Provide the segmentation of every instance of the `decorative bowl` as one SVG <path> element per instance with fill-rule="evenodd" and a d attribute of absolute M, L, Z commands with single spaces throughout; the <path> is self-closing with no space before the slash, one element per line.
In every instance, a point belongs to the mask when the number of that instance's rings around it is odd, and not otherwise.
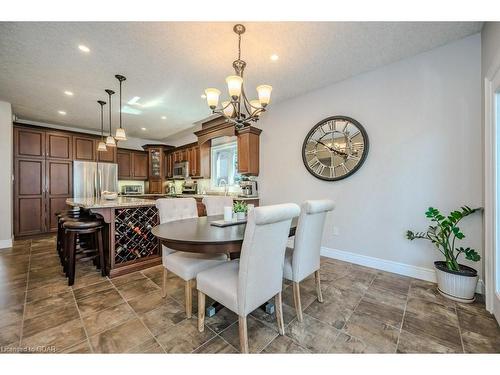
<path fill-rule="evenodd" d="M 102 193 L 101 197 L 107 200 L 115 200 L 117 198 L 118 194 L 115 192 L 105 192 L 107 191 L 103 192 Z"/>

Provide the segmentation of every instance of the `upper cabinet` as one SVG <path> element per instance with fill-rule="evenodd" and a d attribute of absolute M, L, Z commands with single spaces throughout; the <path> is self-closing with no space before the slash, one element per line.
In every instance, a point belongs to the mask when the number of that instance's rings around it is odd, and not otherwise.
<path fill-rule="evenodd" d="M 116 163 L 117 161 L 117 147 L 107 147 L 107 151 L 97 151 L 97 161 L 103 162 Z M 95 142 L 97 148 L 97 142 L 99 141 Z"/>
<path fill-rule="evenodd" d="M 96 161 L 96 139 L 90 136 L 76 135 L 73 138 L 73 156 L 74 160 L 91 161 Z"/>
<path fill-rule="evenodd" d="M 238 162 L 238 172 L 243 175 L 254 176 L 258 176 L 259 172 L 259 137 L 262 130 L 251 126 L 249 126 L 237 131 Z"/>
<path fill-rule="evenodd" d="M 59 132 L 54 132 L 50 131 L 45 134 L 46 142 L 46 157 L 51 159 L 72 160 L 73 151 L 72 142 L 72 135 L 67 133 Z"/>
<path fill-rule="evenodd" d="M 34 129 L 28 128 L 20 128 L 16 127 L 14 130 L 14 142 L 15 146 L 14 148 L 16 157 L 39 158 L 45 158 L 45 151 L 46 147 L 45 142 L 45 131 L 41 130 Z"/>
<path fill-rule="evenodd" d="M 118 174 L 118 179 L 141 180 L 148 180 L 148 153 L 141 151 L 130 150 L 124 149 L 118 149 L 117 152 Z"/>

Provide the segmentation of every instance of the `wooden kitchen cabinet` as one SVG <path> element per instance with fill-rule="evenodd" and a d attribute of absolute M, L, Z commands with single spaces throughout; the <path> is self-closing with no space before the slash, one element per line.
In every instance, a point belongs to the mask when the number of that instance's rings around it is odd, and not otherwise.
<path fill-rule="evenodd" d="M 14 157 L 40 158 L 44 158 L 46 146 L 45 145 L 45 131 L 29 128 L 19 128 L 15 127 L 14 130 Z"/>
<path fill-rule="evenodd" d="M 141 180 L 148 180 L 148 154 L 145 152 L 132 150 L 122 149 L 118 149 L 117 153 L 118 175 L 118 179 Z"/>
<path fill-rule="evenodd" d="M 262 130 L 251 126 L 249 126 L 237 131 L 238 162 L 238 172 L 243 175 L 258 176 L 259 172 L 259 137 Z"/>
<path fill-rule="evenodd" d="M 165 164 L 166 160 L 165 153 L 175 148 L 171 146 L 154 144 L 156 145 L 150 144 L 142 146 L 148 153 L 148 194 L 163 194 L 164 190 L 163 186 L 165 181 L 166 175 L 166 169 Z"/>
<path fill-rule="evenodd" d="M 48 231 L 53 231 L 57 230 L 57 220 L 55 213 L 67 208 L 66 201 L 67 199 L 72 197 L 73 193 L 72 180 L 73 180 L 72 167 L 72 161 L 52 160 L 47 160 L 46 162 L 45 183 L 46 189 L 45 193 L 47 221 Z"/>
<path fill-rule="evenodd" d="M 167 152 L 165 155 L 165 174 L 166 178 L 172 178 L 173 176 L 173 153 L 171 152 Z"/>
<path fill-rule="evenodd" d="M 74 160 L 89 161 L 96 161 L 96 139 L 90 136 L 76 135 L 78 136 L 73 136 L 73 154 Z"/>
<path fill-rule="evenodd" d="M 117 163 L 117 147 L 107 147 L 107 151 L 96 151 L 97 155 L 97 161 L 113 163 Z M 94 145 L 97 149 L 97 142 L 96 140 Z"/>
<path fill-rule="evenodd" d="M 54 132 L 50 131 L 45 133 L 46 145 L 46 157 L 52 159 L 72 160 L 73 149 L 72 144 L 72 135 L 67 133 L 61 132 Z"/>

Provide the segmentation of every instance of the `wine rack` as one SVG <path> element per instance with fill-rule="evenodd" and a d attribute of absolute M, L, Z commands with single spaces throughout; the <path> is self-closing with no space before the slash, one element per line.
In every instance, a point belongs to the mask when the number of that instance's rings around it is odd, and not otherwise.
<path fill-rule="evenodd" d="M 152 228 L 159 224 L 159 216 L 156 207 L 153 206 L 149 207 L 121 208 L 115 209 L 115 226 L 114 230 L 115 242 L 115 265 L 121 265 L 132 262 L 140 261 L 151 257 L 160 255 L 159 241 L 151 232 Z"/>

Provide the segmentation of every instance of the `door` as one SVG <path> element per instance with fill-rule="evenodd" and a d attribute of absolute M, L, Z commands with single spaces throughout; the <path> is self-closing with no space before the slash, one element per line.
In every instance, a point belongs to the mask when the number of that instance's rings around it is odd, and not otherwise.
<path fill-rule="evenodd" d="M 484 213 L 485 225 L 485 252 L 484 256 L 485 276 L 486 309 L 492 313 L 500 324 L 500 185 L 498 181 L 500 173 L 500 68 L 490 81 L 487 77 L 485 80 L 485 130 L 484 135 L 485 153 L 484 157 L 485 171 L 485 209 Z"/>
<path fill-rule="evenodd" d="M 46 185 L 47 189 L 46 193 L 47 227 L 49 231 L 55 231 L 57 228 L 57 221 L 55 215 L 56 212 L 67 208 L 66 199 L 71 198 L 73 193 L 72 186 L 72 162 L 70 161 L 47 160 L 46 165 Z"/>
<path fill-rule="evenodd" d="M 135 179 L 142 180 L 146 180 L 148 176 L 148 157 L 147 153 L 133 152 L 132 155 L 132 164 L 133 170 L 132 177 Z"/>
<path fill-rule="evenodd" d="M 45 232 L 45 160 L 41 159 L 25 159 L 17 158 L 14 166 L 15 184 L 14 207 L 14 234 L 18 236 L 39 234 Z"/>
<path fill-rule="evenodd" d="M 16 157 L 31 158 L 45 158 L 45 132 L 41 130 L 37 130 L 28 128 L 14 128 L 14 148 Z"/>
<path fill-rule="evenodd" d="M 46 140 L 46 158 L 53 159 L 72 160 L 72 135 L 58 132 L 47 132 L 45 136 Z"/>
<path fill-rule="evenodd" d="M 96 161 L 96 154 L 95 139 L 90 137 L 80 136 L 73 136 L 74 160 L 91 161 Z"/>
<path fill-rule="evenodd" d="M 132 176 L 132 152 L 123 150 L 118 150 L 117 155 L 118 172 L 118 176 L 120 179 L 124 179 L 131 178 Z M 147 161 L 147 156 L 146 159 Z"/>

